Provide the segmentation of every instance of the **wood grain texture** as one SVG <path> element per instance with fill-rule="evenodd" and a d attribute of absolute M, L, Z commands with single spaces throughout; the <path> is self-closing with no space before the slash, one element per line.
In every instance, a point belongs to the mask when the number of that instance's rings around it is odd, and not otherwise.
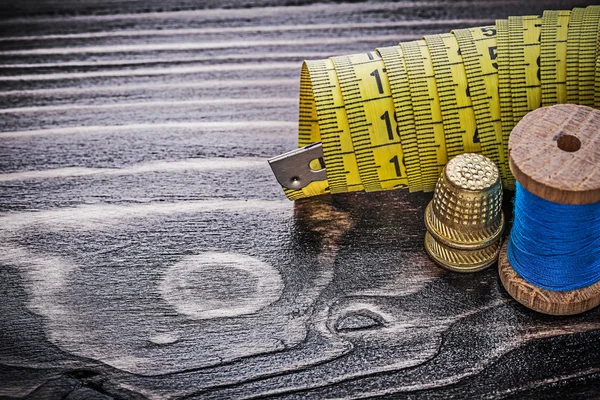
<path fill-rule="evenodd" d="M 600 310 L 565 319 L 539 315 L 517 304 L 503 291 L 494 268 L 466 276 L 439 269 L 425 255 L 423 212 L 432 195 L 395 192 L 342 195 L 293 203 L 285 199 L 265 160 L 295 147 L 300 60 L 359 52 L 450 29 L 489 24 L 496 18 L 590 4 L 577 1 L 356 2 L 339 4 L 298 0 L 284 4 L 274 1 L 38 1 L 5 1 L 0 7 L 0 383 L 0 398 L 56 399 L 388 398 L 600 398 Z"/>

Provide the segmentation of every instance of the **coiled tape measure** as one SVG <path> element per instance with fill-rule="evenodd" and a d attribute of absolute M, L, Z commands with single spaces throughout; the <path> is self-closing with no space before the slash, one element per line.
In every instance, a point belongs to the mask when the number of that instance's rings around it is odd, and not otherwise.
<path fill-rule="evenodd" d="M 539 107 L 562 103 L 573 103 L 600 108 L 600 5 L 566 11 L 545 11 L 542 16 L 510 17 L 491 26 L 455 30 L 448 34 L 432 35 L 396 46 L 379 48 L 372 52 L 334 57 L 325 60 L 305 61 L 301 71 L 299 117 L 299 148 L 268 160 L 288 199 L 294 200 L 322 194 L 407 188 L 411 191 L 432 191 L 444 166 L 450 157 L 467 152 L 482 153 L 497 164 L 505 188 L 514 188 L 514 179 L 508 165 L 507 143 L 510 132 L 526 113 Z"/>

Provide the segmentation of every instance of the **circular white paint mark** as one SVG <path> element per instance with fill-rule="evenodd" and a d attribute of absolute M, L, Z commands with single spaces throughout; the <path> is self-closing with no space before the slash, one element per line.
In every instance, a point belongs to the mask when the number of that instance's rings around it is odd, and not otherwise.
<path fill-rule="evenodd" d="M 162 297 L 178 312 L 194 319 L 206 319 L 238 316 L 254 313 L 278 300 L 282 294 L 284 285 L 280 273 L 270 265 L 256 258 L 241 254 L 221 252 L 207 252 L 196 255 L 189 256 L 168 268 L 159 287 Z"/>

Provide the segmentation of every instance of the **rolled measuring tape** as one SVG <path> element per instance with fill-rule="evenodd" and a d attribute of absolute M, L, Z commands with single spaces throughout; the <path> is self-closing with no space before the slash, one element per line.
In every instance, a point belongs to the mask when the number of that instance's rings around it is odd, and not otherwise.
<path fill-rule="evenodd" d="M 481 153 L 493 161 L 498 168 L 504 187 L 514 188 L 514 178 L 508 165 L 507 146 L 510 132 L 526 113 L 539 107 L 563 103 L 573 103 L 600 108 L 600 5 L 566 11 L 545 11 L 542 16 L 510 17 L 491 26 L 455 30 L 447 34 L 426 36 L 422 39 L 364 53 L 304 62 L 301 72 L 299 116 L 299 148 L 268 160 L 288 199 L 294 200 L 322 194 L 407 188 L 411 191 L 432 191 L 443 168 L 451 157 L 464 153 Z"/>
<path fill-rule="evenodd" d="M 511 169 L 518 182 L 515 199 L 514 221 L 509 240 L 505 244 L 499 256 L 499 272 L 502 283 L 510 295 L 525 306 L 543 313 L 557 315 L 569 315 L 584 312 L 600 304 L 600 111 L 584 106 L 565 104 L 541 108 L 530 113 L 514 128 L 509 141 L 509 159 Z"/>

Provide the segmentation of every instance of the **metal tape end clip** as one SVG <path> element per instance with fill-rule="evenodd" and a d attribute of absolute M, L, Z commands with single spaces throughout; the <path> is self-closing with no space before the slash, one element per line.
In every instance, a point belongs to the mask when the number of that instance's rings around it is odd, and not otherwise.
<path fill-rule="evenodd" d="M 301 148 L 296 149 L 278 156 L 268 159 L 268 161 L 275 176 L 279 183 L 284 187 L 294 190 L 298 190 L 308 185 L 314 181 L 322 181 L 327 179 L 327 175 L 323 160 L 323 151 L 321 142 L 316 142 Z M 312 170 L 309 165 L 314 159 L 319 159 L 322 169 L 318 170 Z"/>

